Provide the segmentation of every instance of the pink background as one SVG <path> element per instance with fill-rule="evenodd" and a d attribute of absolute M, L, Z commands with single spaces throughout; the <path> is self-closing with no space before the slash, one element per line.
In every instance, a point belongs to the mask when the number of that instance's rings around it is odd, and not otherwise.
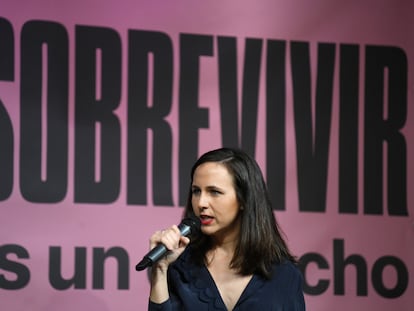
<path fill-rule="evenodd" d="M 296 171 L 292 115 L 291 86 L 288 77 L 287 132 L 288 143 L 287 184 L 287 211 L 275 213 L 288 238 L 288 243 L 298 256 L 311 252 L 317 252 L 326 258 L 330 266 L 329 270 L 319 270 L 309 265 L 307 279 L 312 286 L 320 279 L 330 279 L 330 286 L 326 292 L 317 296 L 305 295 L 308 310 L 378 310 L 411 310 L 414 304 L 414 287 L 412 279 L 414 275 L 414 195 L 411 188 L 414 183 L 414 72 L 412 65 L 414 58 L 413 20 L 414 3 L 409 1 L 340 1 L 334 0 L 298 1 L 136 1 L 118 0 L 46 1 L 1 0 L 0 16 L 12 24 L 15 37 L 15 82 L 0 81 L 0 98 L 12 119 L 15 138 L 15 180 L 12 197 L 0 203 L 0 245 L 17 244 L 29 250 L 30 258 L 17 260 L 27 266 L 31 273 L 31 280 L 25 288 L 16 291 L 0 289 L 1 310 L 63 310 L 146 310 L 149 289 L 146 274 L 133 271 L 135 264 L 148 249 L 148 238 L 153 231 L 178 222 L 182 211 L 178 204 L 178 185 L 174 191 L 175 208 L 147 206 L 127 206 L 126 201 L 126 125 L 122 123 L 122 190 L 117 201 L 110 205 L 75 204 L 73 197 L 73 177 L 74 143 L 73 121 L 74 67 L 70 67 L 70 92 L 69 171 L 68 192 L 64 201 L 57 204 L 34 204 L 24 200 L 19 191 L 19 131 L 20 31 L 25 22 L 32 20 L 56 21 L 64 25 L 69 35 L 69 61 L 74 64 L 74 25 L 84 25 L 108 27 L 117 31 L 122 38 L 123 60 L 122 97 L 118 112 L 121 119 L 126 119 L 127 31 L 131 29 L 162 31 L 173 40 L 175 62 L 173 68 L 178 68 L 179 44 L 178 37 L 180 33 L 204 34 L 237 37 L 241 56 L 245 38 L 255 38 L 310 42 L 314 54 L 318 42 L 347 43 L 358 44 L 362 50 L 368 44 L 400 47 L 406 53 L 408 60 L 408 115 L 404 132 L 407 144 L 408 217 L 345 215 L 338 214 L 337 123 L 338 108 L 337 91 L 334 96 L 331 153 L 329 171 L 327 212 L 323 214 L 298 212 Z M 210 129 L 200 131 L 200 154 L 209 149 L 221 146 L 220 135 L 220 125 L 217 102 L 217 60 L 215 51 L 213 56 L 202 58 L 201 70 L 200 106 L 209 108 Z M 69 277 L 73 271 L 74 247 L 87 247 L 87 289 L 57 291 L 50 286 L 48 279 L 48 255 L 50 246 L 62 247 L 64 272 Z M 371 281 L 371 269 L 376 259 L 387 255 L 396 256 L 404 262 L 409 271 L 409 284 L 405 293 L 397 299 L 384 299 L 373 289 Z M 116 290 L 115 265 L 107 264 L 104 290 L 93 290 L 91 282 L 92 247 L 108 248 L 118 246 L 128 251 L 130 262 L 130 282 L 128 290 Z M 344 239 L 346 256 L 360 253 L 368 263 L 368 296 L 359 298 L 356 294 L 355 272 L 352 267 L 346 270 L 344 296 L 333 296 L 333 239 Z M 168 119 L 173 129 L 173 154 L 174 186 L 178 183 L 177 171 L 178 163 L 178 82 L 174 79 L 173 110 Z M 257 147 L 257 161 L 264 168 L 264 126 L 260 126 Z M 392 287 L 397 279 L 391 270 L 384 274 L 385 285 Z M 264 124 L 264 109 L 260 109 L 259 124 Z M 0 269 L 6 278 L 13 279 L 14 275 Z M 260 105 L 264 105 L 263 88 Z"/>

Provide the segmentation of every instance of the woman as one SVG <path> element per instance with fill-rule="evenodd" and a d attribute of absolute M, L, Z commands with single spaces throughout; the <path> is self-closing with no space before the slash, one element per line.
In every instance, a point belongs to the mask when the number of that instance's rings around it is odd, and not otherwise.
<path fill-rule="evenodd" d="M 166 230 L 156 232 L 150 239 L 151 247 L 155 247 L 159 243 L 163 243 L 171 252 L 152 267 L 149 310 L 246 310 L 250 311 L 283 310 L 305 310 L 301 275 L 295 264 L 296 262 L 283 239 L 275 219 L 261 170 L 255 161 L 242 150 L 222 148 L 205 153 L 200 157 L 194 165 L 191 172 L 191 186 L 184 217 L 199 217 L 201 224 L 201 233 L 191 240 L 181 235 L 176 225 Z"/>

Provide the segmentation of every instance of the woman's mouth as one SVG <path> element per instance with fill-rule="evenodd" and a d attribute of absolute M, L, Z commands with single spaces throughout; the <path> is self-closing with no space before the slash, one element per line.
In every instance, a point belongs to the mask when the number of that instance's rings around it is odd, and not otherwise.
<path fill-rule="evenodd" d="M 213 217 L 205 215 L 200 215 L 200 220 L 202 225 L 208 225 L 212 223 L 214 219 Z"/>

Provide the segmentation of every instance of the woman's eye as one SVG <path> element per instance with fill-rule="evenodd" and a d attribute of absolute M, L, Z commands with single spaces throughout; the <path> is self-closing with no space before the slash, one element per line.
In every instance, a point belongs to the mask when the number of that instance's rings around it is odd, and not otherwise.
<path fill-rule="evenodd" d="M 195 195 L 199 194 L 200 193 L 200 189 L 195 188 L 193 189 L 192 190 L 192 194 Z"/>
<path fill-rule="evenodd" d="M 217 195 L 221 194 L 221 192 L 217 190 L 211 190 L 211 192 L 213 195 Z"/>

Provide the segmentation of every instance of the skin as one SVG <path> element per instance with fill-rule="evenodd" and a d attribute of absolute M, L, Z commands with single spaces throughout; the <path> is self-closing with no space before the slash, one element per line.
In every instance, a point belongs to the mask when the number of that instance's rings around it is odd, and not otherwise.
<path fill-rule="evenodd" d="M 239 297 L 251 278 L 251 276 L 242 276 L 230 268 L 230 262 L 234 252 L 238 235 L 240 231 L 240 216 L 241 208 L 236 195 L 232 176 L 224 165 L 214 162 L 206 162 L 197 167 L 194 173 L 192 188 L 192 205 L 194 213 L 202 220 L 201 231 L 205 234 L 211 236 L 213 240 L 213 247 L 207 254 L 207 267 L 217 286 L 224 302 L 229 310 L 233 309 Z M 189 239 L 181 236 L 178 227 L 174 225 L 168 229 L 154 233 L 150 240 L 151 248 L 162 242 L 171 252 L 154 266 L 152 270 L 150 300 L 160 304 L 169 298 L 167 279 L 168 265 L 175 261 L 189 243 Z"/>
<path fill-rule="evenodd" d="M 233 243 L 237 238 L 240 228 L 240 222 L 239 215 L 240 207 L 238 202 L 233 184 L 233 179 L 226 168 L 221 164 L 213 162 L 208 162 L 199 166 L 194 172 L 192 188 L 192 202 L 193 210 L 196 216 L 208 216 L 212 217 L 208 224 L 202 223 L 201 230 L 204 234 L 212 236 L 216 244 L 220 244 Z"/>

